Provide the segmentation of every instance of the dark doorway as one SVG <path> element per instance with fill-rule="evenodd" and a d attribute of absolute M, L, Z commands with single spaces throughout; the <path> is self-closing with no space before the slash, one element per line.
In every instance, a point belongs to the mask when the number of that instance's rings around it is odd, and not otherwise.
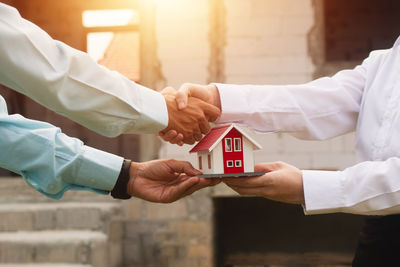
<path fill-rule="evenodd" d="M 350 265 L 357 242 L 358 234 L 363 221 L 363 216 L 344 214 L 336 214 L 305 216 L 300 206 L 279 203 L 270 201 L 263 198 L 245 198 L 226 197 L 214 199 L 215 217 L 216 267 L 235 267 L 250 266 L 265 267 L 274 265 L 282 267 L 288 267 L 299 266 L 308 267 L 320 265 Z"/>
<path fill-rule="evenodd" d="M 361 60 L 367 57 L 369 53 L 373 50 L 390 48 L 400 34 L 400 22 L 399 18 L 400 10 L 400 1 L 396 0 L 325 0 L 324 5 L 326 61 L 344 61 Z"/>

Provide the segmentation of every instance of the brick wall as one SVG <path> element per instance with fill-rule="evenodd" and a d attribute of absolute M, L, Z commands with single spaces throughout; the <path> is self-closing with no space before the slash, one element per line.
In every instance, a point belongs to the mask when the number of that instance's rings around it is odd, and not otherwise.
<path fill-rule="evenodd" d="M 283 1 L 271 0 L 267 1 L 261 0 L 244 1 L 240 0 L 225 0 L 227 11 L 227 35 L 226 58 L 226 74 L 228 83 L 286 84 L 303 82 L 311 79 L 311 75 L 313 71 L 313 66 L 307 52 L 307 34 L 313 23 L 313 12 L 310 0 L 287 0 Z"/>

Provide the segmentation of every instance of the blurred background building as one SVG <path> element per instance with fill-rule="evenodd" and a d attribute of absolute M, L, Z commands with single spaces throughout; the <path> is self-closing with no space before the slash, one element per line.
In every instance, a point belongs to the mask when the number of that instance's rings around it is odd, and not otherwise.
<path fill-rule="evenodd" d="M 102 64 L 125 75 L 132 80 L 158 91 L 168 85 L 178 88 L 184 82 L 202 83 L 217 82 L 247 84 L 276 84 L 303 83 L 359 64 L 373 49 L 390 48 L 400 33 L 399 20 L 400 2 L 393 0 L 100 0 L 2 0 L 18 9 L 23 17 L 40 26 L 54 38 L 62 41 L 77 49 L 86 51 Z M 238 267 L 285 266 L 350 266 L 362 217 L 339 214 L 315 216 L 304 216 L 301 207 L 276 203 L 258 198 L 240 198 L 223 185 L 203 190 L 175 203 L 166 205 L 150 203 L 136 199 L 122 202 L 105 197 L 82 192 L 70 192 L 60 201 L 52 201 L 41 196 L 23 183 L 22 179 L 10 177 L 10 173 L 2 169 L 0 184 L 0 266 L 41 266 L 146 267 L 150 266 L 183 267 L 233 266 Z M 180 147 L 161 143 L 154 135 L 125 135 L 111 139 L 103 137 L 41 106 L 24 96 L 3 87 L 0 92 L 8 102 L 10 113 L 19 113 L 29 118 L 47 121 L 62 128 L 66 134 L 79 138 L 89 145 L 139 161 L 157 158 L 172 158 L 195 161 L 188 153 L 190 146 Z M 298 140 L 284 133 L 254 136 L 264 148 L 256 153 L 256 162 L 282 160 L 303 169 L 343 169 L 355 163 L 354 150 L 354 135 L 350 134 L 322 142 Z"/>

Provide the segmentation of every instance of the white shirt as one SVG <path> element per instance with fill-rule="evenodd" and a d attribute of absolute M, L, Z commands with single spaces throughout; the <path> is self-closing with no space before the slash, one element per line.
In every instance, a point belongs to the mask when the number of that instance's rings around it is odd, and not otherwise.
<path fill-rule="evenodd" d="M 0 83 L 26 95 L 55 111 L 66 116 L 83 125 L 106 136 L 116 136 L 123 133 L 154 133 L 166 127 L 168 122 L 168 114 L 164 98 L 161 94 L 134 83 L 118 73 L 109 70 L 99 65 L 86 54 L 52 39 L 43 31 L 33 24 L 21 18 L 17 10 L 0 2 Z M 0 96 L 0 166 L 20 174 L 32 187 L 49 197 L 58 199 L 68 190 L 89 190 L 99 193 L 106 193 L 113 188 L 120 172 L 123 158 L 83 145 L 82 141 L 64 135 L 58 128 L 46 123 L 27 119 L 17 115 L 8 115 L 5 100 Z"/>
<path fill-rule="evenodd" d="M 375 51 L 359 66 L 351 70 L 344 70 L 331 77 L 326 77 L 301 85 L 269 86 L 241 85 L 229 85 L 217 84 L 221 98 L 222 112 L 219 122 L 234 122 L 250 127 L 260 132 L 281 131 L 288 132 L 299 138 L 323 140 L 356 130 L 356 151 L 358 163 L 342 171 L 319 171 L 303 170 L 303 182 L 305 198 L 305 214 L 340 212 L 375 215 L 400 213 L 400 37 L 391 49 Z"/>
<path fill-rule="evenodd" d="M 168 123 L 168 114 L 164 98 L 161 94 L 132 82 L 119 73 L 111 71 L 99 65 L 87 54 L 72 48 L 61 42 L 53 40 L 47 33 L 25 19 L 21 18 L 17 10 L 0 2 L 0 83 L 30 97 L 39 103 L 101 134 L 108 136 L 115 136 L 125 133 L 155 133 L 165 128 Z"/>

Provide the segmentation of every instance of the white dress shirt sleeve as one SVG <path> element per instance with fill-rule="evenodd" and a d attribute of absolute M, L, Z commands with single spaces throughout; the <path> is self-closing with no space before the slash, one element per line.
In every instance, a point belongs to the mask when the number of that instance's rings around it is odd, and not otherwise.
<path fill-rule="evenodd" d="M 28 21 L 21 18 L 17 10 L 4 4 L 0 3 L 0 83 L 28 96 L 43 105 L 101 134 L 108 136 L 116 136 L 123 133 L 154 133 L 166 127 L 168 123 L 168 114 L 164 98 L 161 94 L 132 82 L 119 73 L 111 71 L 99 65 L 87 54 L 72 48 L 61 42 L 54 40 L 42 30 Z"/>
<path fill-rule="evenodd" d="M 321 78 L 305 84 L 297 85 L 242 85 L 216 84 L 220 95 L 222 113 L 217 123 L 235 122 L 241 125 L 253 128 L 256 132 L 272 132 L 277 131 L 290 133 L 298 138 L 323 140 L 352 131 L 355 129 L 366 76 L 366 63 L 351 70 L 341 71 L 334 76 Z"/>
<path fill-rule="evenodd" d="M 299 138 L 320 140 L 329 138 L 349 132 L 355 129 L 362 99 L 363 91 L 370 72 L 374 72 L 378 66 L 383 52 L 374 52 L 359 66 L 352 70 L 344 70 L 331 77 L 324 77 L 308 83 L 299 85 L 268 86 L 216 84 L 220 94 L 222 114 L 217 123 L 234 122 L 254 129 L 259 132 L 272 132 L 276 131 L 287 132 Z M 400 213 L 400 158 L 391 158 L 385 161 L 363 162 L 342 171 L 319 171 L 303 170 L 303 182 L 305 198 L 305 213 L 310 214 L 340 212 L 374 215 L 380 215 L 396 213 Z"/>
<path fill-rule="evenodd" d="M 399 177 L 400 169 L 400 158 L 390 158 L 385 161 L 366 161 L 355 165 L 342 171 L 315 171 L 303 170 L 303 178 L 305 202 L 304 210 L 306 214 L 318 214 L 338 212 L 371 215 L 381 215 L 396 214 L 400 213 L 400 181 Z"/>

